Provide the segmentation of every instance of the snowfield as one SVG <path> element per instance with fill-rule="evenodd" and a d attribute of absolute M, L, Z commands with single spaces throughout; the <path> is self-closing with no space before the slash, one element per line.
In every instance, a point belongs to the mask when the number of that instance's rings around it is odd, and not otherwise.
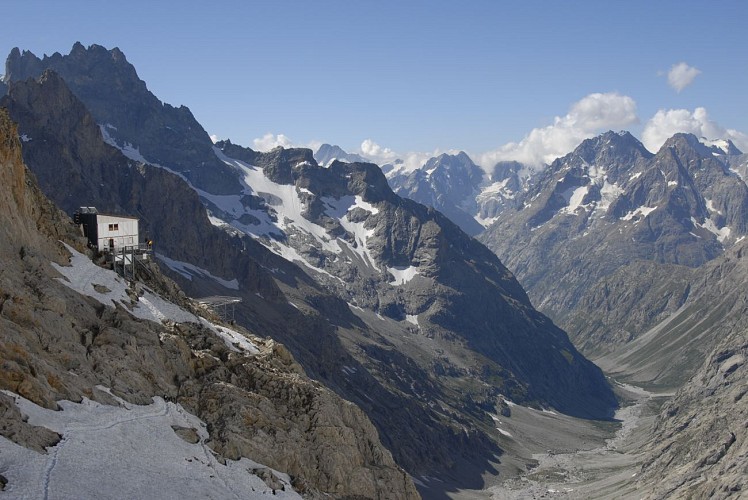
<path fill-rule="evenodd" d="M 149 406 L 132 405 L 118 398 L 120 406 L 103 405 L 87 399 L 79 403 L 64 401 L 58 402 L 63 411 L 47 410 L 11 392 L 2 391 L 11 397 L 31 425 L 45 427 L 61 435 L 61 441 L 43 454 L 20 446 L 0 436 L 0 469 L 9 481 L 1 495 L 10 498 L 80 499 L 149 498 L 170 499 L 199 498 L 222 499 L 255 499 L 264 498 L 295 499 L 302 498 L 291 489 L 289 476 L 276 471 L 272 472 L 283 484 L 284 490 L 273 490 L 251 471 L 267 468 L 243 457 L 240 461 L 227 460 L 223 466 L 207 445 L 208 435 L 205 424 L 181 406 L 156 397 Z M 200 440 L 192 445 L 177 435 L 171 426 L 194 430 Z M 106 388 L 98 387 L 102 391 L 110 393 Z"/>
<path fill-rule="evenodd" d="M 113 271 L 97 266 L 87 257 L 68 245 L 64 245 L 72 255 L 69 267 L 51 263 L 63 276 L 59 281 L 65 285 L 83 295 L 90 296 L 105 305 L 113 307 L 119 304 L 136 317 L 160 323 L 164 321 L 199 323 L 205 325 L 226 343 L 228 347 L 237 352 L 243 352 L 254 355 L 260 351 L 247 337 L 236 331 L 201 318 L 166 300 L 146 289 L 134 305 L 128 292 L 128 283 Z M 189 266 L 196 273 L 199 268 Z M 213 279 L 220 280 L 209 274 Z"/>
<path fill-rule="evenodd" d="M 160 323 L 164 320 L 170 320 L 176 322 L 198 322 L 197 317 L 191 313 L 147 290 L 138 299 L 137 303 L 133 305 L 131 297 L 127 294 L 128 288 L 127 282 L 113 271 L 99 267 L 95 264 L 85 255 L 78 252 L 67 244 L 65 246 L 71 254 L 70 266 L 61 266 L 52 262 L 53 266 L 64 278 L 57 278 L 60 282 L 79 293 L 93 298 L 106 306 L 115 307 L 118 303 L 136 317 Z"/>

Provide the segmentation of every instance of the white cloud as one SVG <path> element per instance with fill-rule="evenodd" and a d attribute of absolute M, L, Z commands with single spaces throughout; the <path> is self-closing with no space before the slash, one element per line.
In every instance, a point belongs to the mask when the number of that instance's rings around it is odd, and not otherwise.
<path fill-rule="evenodd" d="M 292 147 L 292 142 L 288 137 L 282 134 L 275 135 L 271 133 L 267 133 L 260 138 L 253 139 L 253 149 L 259 151 L 264 152 L 269 151 L 279 146 L 281 146 L 285 148 Z"/>
<path fill-rule="evenodd" d="M 680 63 L 673 65 L 667 75 L 669 85 L 678 92 L 682 91 L 686 87 L 690 85 L 701 72 L 701 71 L 694 67 L 689 66 L 686 62 L 680 62 Z"/>
<path fill-rule="evenodd" d="M 521 141 L 509 143 L 495 150 L 484 153 L 478 157 L 478 163 L 488 170 L 499 161 L 515 160 L 537 168 L 554 160 L 570 152 L 582 141 L 608 129 L 625 127 L 638 122 L 635 101 L 630 97 L 614 93 L 593 93 L 574 103 L 564 117 L 556 117 L 553 124 L 545 127 L 533 129 Z"/>
<path fill-rule="evenodd" d="M 438 156 L 443 153 L 458 154 L 459 150 L 450 150 L 446 151 L 439 149 L 429 152 L 422 152 L 414 151 L 403 153 L 398 153 L 389 148 L 383 147 L 377 143 L 370 139 L 366 139 L 362 143 L 358 153 L 374 163 L 381 166 L 399 159 L 404 163 L 398 168 L 398 172 L 409 172 L 417 169 L 423 166 L 430 158 Z"/>
<path fill-rule="evenodd" d="M 380 166 L 381 165 L 393 161 L 399 157 L 395 152 L 388 148 L 383 147 L 370 139 L 365 139 L 360 146 L 361 154 Z"/>
<path fill-rule="evenodd" d="M 646 124 L 642 133 L 642 143 L 651 151 L 656 151 L 663 145 L 666 140 L 676 133 L 691 133 L 699 137 L 704 137 L 711 140 L 718 139 L 730 139 L 742 151 L 748 151 L 748 135 L 742 132 L 724 127 L 710 119 L 706 109 L 702 107 L 698 107 L 692 112 L 686 109 L 679 109 L 659 110 Z"/>
<path fill-rule="evenodd" d="M 221 140 L 217 135 L 213 134 L 209 136 L 211 137 L 210 138 L 213 143 L 214 144 L 215 144 Z"/>

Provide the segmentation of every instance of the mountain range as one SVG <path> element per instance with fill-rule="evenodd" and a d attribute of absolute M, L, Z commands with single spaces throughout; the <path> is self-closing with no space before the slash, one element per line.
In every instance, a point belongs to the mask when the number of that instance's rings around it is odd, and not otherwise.
<path fill-rule="evenodd" d="M 582 142 L 574 151 L 541 169 L 504 161 L 484 172 L 464 152 L 439 155 L 412 172 L 398 162 L 380 167 L 328 143 L 317 150 L 281 147 L 262 153 L 226 140 L 214 143 L 186 106 L 176 108 L 154 97 L 121 50 L 75 44 L 68 55 L 37 56 L 15 49 L 9 55 L 2 87 L 4 195 L 4 279 L 0 315 L 7 326 L 1 387 L 42 407 L 89 401 L 118 406 L 159 404 L 159 396 L 207 424 L 195 442 L 219 461 L 249 459 L 264 465 L 251 472 L 268 487 L 315 497 L 446 498 L 455 490 L 483 488 L 487 476 L 530 473 L 536 461 L 497 425 L 517 404 L 585 419 L 611 420 L 618 404 L 608 379 L 586 354 L 617 380 L 676 395 L 657 412 L 641 461 L 641 474 L 627 483 L 651 497 L 701 493 L 727 497 L 745 486 L 745 358 L 748 353 L 741 288 L 748 221 L 747 157 L 730 142 L 677 133 L 653 154 L 628 132 L 609 132 Z M 95 206 L 105 212 L 136 215 L 156 251 L 145 281 L 121 298 L 101 301 L 75 291 L 77 277 L 62 268 L 87 263 L 83 242 L 68 218 L 79 206 Z M 4 393 L 3 435 L 28 448 L 58 450 L 60 436 L 52 428 L 29 430 L 17 408 L 32 408 Z M 236 296 L 235 325 L 223 325 L 189 297 Z M 162 321 L 140 318 L 143 301 L 162 305 Z M 60 333 L 52 334 L 51 318 L 55 313 L 67 323 Z M 101 290 L 105 295 L 120 285 L 108 280 Z M 221 331 L 239 344 L 219 342 Z M 235 353 L 245 340 L 255 347 Z"/>
<path fill-rule="evenodd" d="M 333 161 L 325 168 L 319 166 L 310 150 L 278 148 L 265 154 L 224 141 L 214 145 L 187 108 L 174 108 L 153 97 L 120 51 L 76 44 L 69 55 L 40 58 L 14 49 L 5 68 L 9 91 L 0 103 L 18 124 L 25 161 L 38 177 L 42 191 L 69 214 L 83 204 L 108 212 L 137 214 L 148 237 L 156 242 L 156 254 L 163 270 L 191 296 L 234 295 L 244 300 L 235 312 L 238 324 L 284 343 L 309 376 L 365 411 L 397 463 L 417 479 L 439 475 L 448 481 L 437 488 L 480 487 L 482 474 L 501 461 L 501 438 L 491 416 L 509 410 L 506 400 L 555 409 L 587 418 L 610 418 L 617 403 L 601 371 L 578 353 L 564 332 L 533 308 L 524 291 L 498 258 L 439 212 L 394 194 L 380 168 L 370 163 Z M 314 488 L 328 492 L 331 484 L 314 482 Z"/>

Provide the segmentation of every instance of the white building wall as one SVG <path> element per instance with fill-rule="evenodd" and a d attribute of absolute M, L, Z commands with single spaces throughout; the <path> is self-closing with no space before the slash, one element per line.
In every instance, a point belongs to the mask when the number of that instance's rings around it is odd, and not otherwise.
<path fill-rule="evenodd" d="M 123 247 L 137 245 L 139 242 L 138 223 L 138 219 L 132 218 L 126 218 L 104 215 L 98 215 L 97 219 L 98 233 L 98 247 L 100 251 L 112 248 L 112 243 L 114 249 L 117 250 Z"/>

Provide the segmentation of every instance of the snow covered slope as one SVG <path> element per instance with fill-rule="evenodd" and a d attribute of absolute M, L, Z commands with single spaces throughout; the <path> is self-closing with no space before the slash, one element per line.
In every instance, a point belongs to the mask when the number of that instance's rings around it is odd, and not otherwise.
<path fill-rule="evenodd" d="M 215 452 L 205 443 L 210 439 L 206 424 L 179 405 L 156 397 L 151 405 L 134 405 L 115 397 L 120 406 L 103 405 L 85 398 L 79 403 L 59 401 L 60 411 L 53 411 L 43 408 L 16 394 L 3 391 L 11 397 L 30 425 L 47 428 L 59 434 L 61 440 L 44 454 L 25 448 L 0 436 L 0 468 L 9 482 L 2 494 L 17 498 L 41 498 L 56 499 L 89 498 L 107 499 L 122 498 L 155 498 L 180 500 L 185 498 L 238 499 L 257 499 L 270 497 L 282 499 L 301 499 L 300 495 L 292 490 L 290 477 L 247 459 L 219 461 Z M 267 482 L 257 474 L 274 479 Z M 102 391 L 110 393 L 107 388 L 97 387 Z"/>

